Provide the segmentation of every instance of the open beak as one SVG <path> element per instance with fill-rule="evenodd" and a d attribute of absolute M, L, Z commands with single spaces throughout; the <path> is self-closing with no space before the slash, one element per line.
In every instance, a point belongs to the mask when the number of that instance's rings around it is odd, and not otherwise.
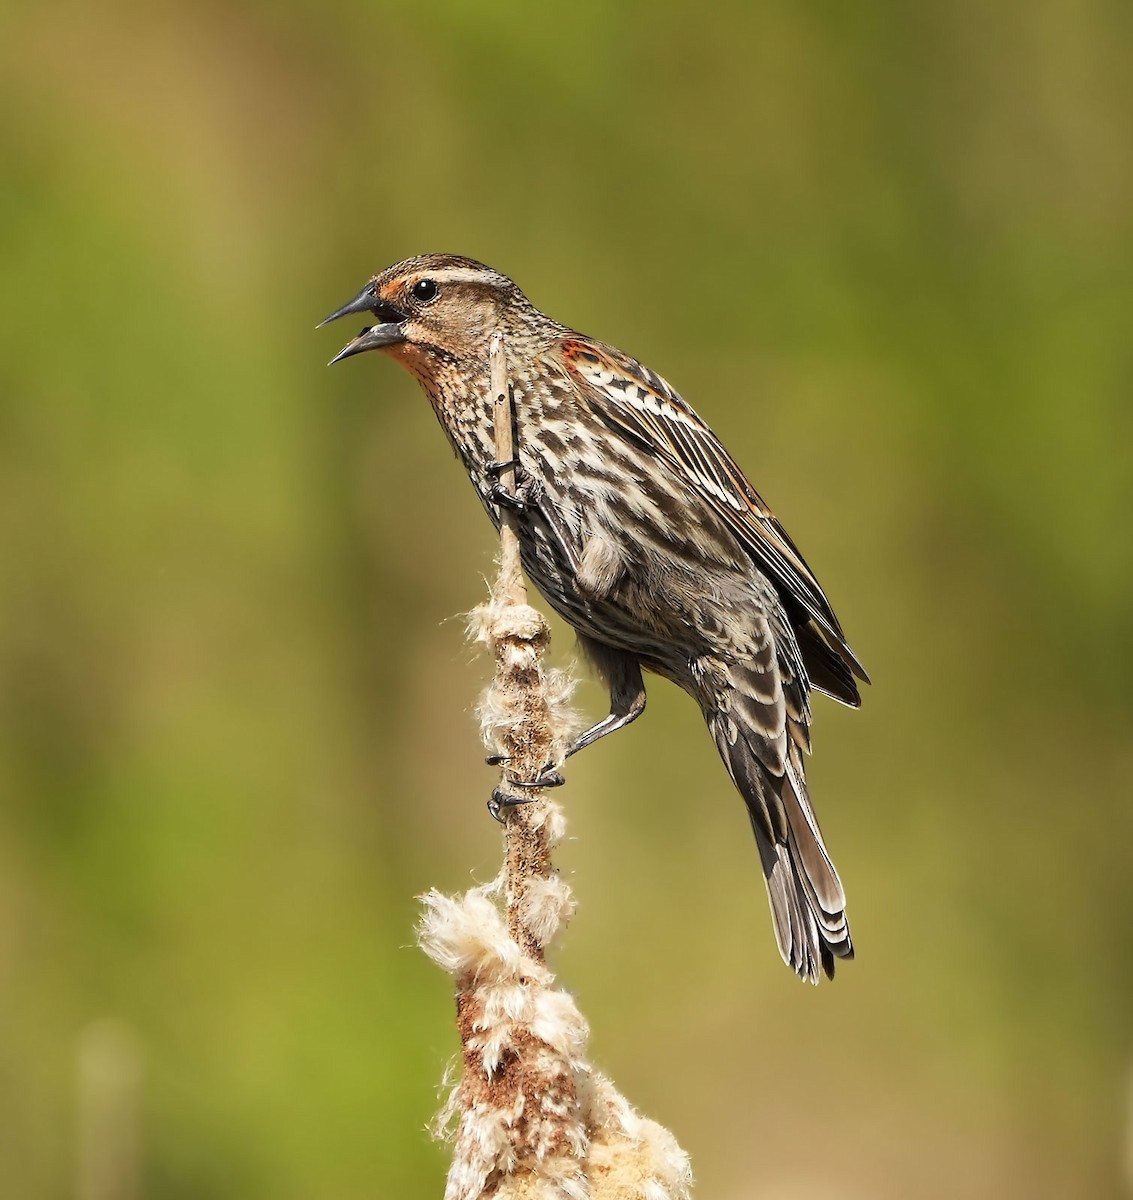
<path fill-rule="evenodd" d="M 320 322 L 319 327 L 345 316 L 366 312 L 372 313 L 378 319 L 378 323 L 364 329 L 331 360 L 329 365 L 363 352 L 396 344 L 405 340 L 403 324 L 406 318 L 404 314 L 379 298 L 376 289 L 376 280 L 371 280 L 353 299 Z"/>

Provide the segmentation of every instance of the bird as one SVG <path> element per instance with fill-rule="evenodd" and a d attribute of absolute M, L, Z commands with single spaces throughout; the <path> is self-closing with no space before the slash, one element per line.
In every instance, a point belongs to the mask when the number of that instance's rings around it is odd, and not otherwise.
<path fill-rule="evenodd" d="M 817 691 L 854 708 L 862 704 L 858 682 L 869 683 L 825 594 L 791 538 L 706 423 L 664 378 L 624 352 L 562 324 L 537 309 L 509 277 L 469 257 L 429 253 L 407 259 L 372 277 L 352 300 L 333 312 L 321 325 L 358 313 L 374 319 L 330 361 L 334 363 L 376 349 L 395 359 L 418 380 L 492 522 L 500 528 L 504 506 L 514 509 L 524 571 L 553 609 L 575 630 L 581 649 L 610 693 L 610 712 L 571 743 L 565 758 L 637 720 L 647 705 L 643 671 L 670 680 L 695 700 L 750 817 L 765 880 L 777 944 L 783 960 L 803 979 L 833 978 L 836 960 L 853 958 L 844 889 L 824 841 L 807 789 L 803 756 L 810 753 L 811 693 Z M 496 462 L 489 352 L 495 333 L 502 334 L 515 426 L 515 464 Z M 515 466 L 515 495 L 501 490 L 500 471 Z M 550 786 L 562 781 L 550 764 L 531 786 Z"/>

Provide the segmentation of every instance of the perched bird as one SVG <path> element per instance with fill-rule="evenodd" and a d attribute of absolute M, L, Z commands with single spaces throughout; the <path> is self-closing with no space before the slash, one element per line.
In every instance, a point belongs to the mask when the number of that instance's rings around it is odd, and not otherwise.
<path fill-rule="evenodd" d="M 732 779 L 746 802 L 765 876 L 778 946 L 785 961 L 806 980 L 833 975 L 835 958 L 853 956 L 842 885 L 827 850 L 806 789 L 803 754 L 810 751 L 810 693 L 813 688 L 855 708 L 861 703 L 855 679 L 869 682 L 823 592 L 792 540 L 705 423 L 663 378 L 619 350 L 573 331 L 535 308 L 511 279 L 476 261 L 453 255 L 424 255 L 389 267 L 322 323 L 365 312 L 375 319 L 331 361 L 381 348 L 416 376 L 496 527 L 505 503 L 517 509 L 522 567 L 552 607 L 577 631 L 581 646 L 610 691 L 611 712 L 572 743 L 569 755 L 638 718 L 646 704 L 643 668 L 673 681 L 698 703 Z M 514 498 L 500 490 L 494 438 L 488 345 L 497 329 L 503 333 L 514 410 L 518 484 Z M 550 765 L 535 785 L 562 782 Z"/>

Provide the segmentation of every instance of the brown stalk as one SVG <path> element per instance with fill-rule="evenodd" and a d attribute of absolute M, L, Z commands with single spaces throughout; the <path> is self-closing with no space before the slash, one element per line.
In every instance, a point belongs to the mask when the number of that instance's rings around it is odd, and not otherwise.
<path fill-rule="evenodd" d="M 425 896 L 419 939 L 426 953 L 454 977 L 463 1071 L 438 1119 L 438 1129 L 450 1131 L 454 1147 L 444 1200 L 690 1200 L 691 1176 L 687 1157 L 667 1130 L 638 1114 L 586 1058 L 588 1028 L 571 995 L 558 987 L 545 961 L 545 949 L 574 913 L 571 890 L 553 869 L 551 851 L 564 835 L 562 811 L 538 789 L 521 788 L 516 781 L 534 780 L 548 763 L 557 761 L 570 734 L 569 683 L 560 673 L 543 667 L 550 634 L 543 616 L 527 603 L 516 516 L 506 505 L 501 506 L 500 568 L 489 602 L 472 613 L 471 629 L 492 651 L 496 673 L 480 704 L 485 739 L 506 758 L 493 802 L 504 824 L 505 862 L 499 879 L 453 899 L 434 891 Z M 496 334 L 489 349 L 497 461 L 510 464 L 515 457 L 515 422 L 502 336 Z M 516 470 L 511 465 L 500 470 L 501 488 L 516 495 Z"/>
<path fill-rule="evenodd" d="M 542 789 L 525 789 L 525 795 L 514 785 L 516 780 L 532 780 L 552 758 L 556 739 L 544 684 L 543 657 L 551 637 L 543 616 L 528 605 L 526 585 L 522 574 L 517 514 L 505 506 L 502 510 L 499 571 L 493 593 L 493 603 L 511 609 L 511 619 L 500 622 L 492 632 L 491 646 L 496 666 L 495 687 L 512 698 L 517 723 L 501 731 L 502 751 L 509 759 L 501 772 L 501 793 L 522 802 L 503 807 L 505 830 L 505 888 L 508 931 L 526 953 L 542 963 L 545 949 L 528 925 L 526 901 L 532 880 L 550 878 L 552 871 L 545 799 Z M 498 463 L 507 464 L 500 472 L 500 487 L 513 497 L 516 493 L 514 415 L 502 336 L 498 331 L 491 340 L 490 360 L 496 454 Z"/>

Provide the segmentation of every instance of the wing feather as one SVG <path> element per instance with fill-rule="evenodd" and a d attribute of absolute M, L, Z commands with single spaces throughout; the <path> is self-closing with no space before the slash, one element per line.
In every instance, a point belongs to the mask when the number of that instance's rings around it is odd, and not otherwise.
<path fill-rule="evenodd" d="M 819 584 L 789 535 L 743 474 L 738 465 L 695 411 L 659 376 L 617 349 L 580 336 L 565 338 L 559 345 L 555 357 L 583 403 L 614 433 L 647 450 L 685 482 L 691 482 L 758 567 L 801 612 L 802 641 L 821 666 L 813 685 L 851 704 L 861 703 L 852 676 L 868 683 L 868 677 L 848 645 L 839 622 Z"/>

